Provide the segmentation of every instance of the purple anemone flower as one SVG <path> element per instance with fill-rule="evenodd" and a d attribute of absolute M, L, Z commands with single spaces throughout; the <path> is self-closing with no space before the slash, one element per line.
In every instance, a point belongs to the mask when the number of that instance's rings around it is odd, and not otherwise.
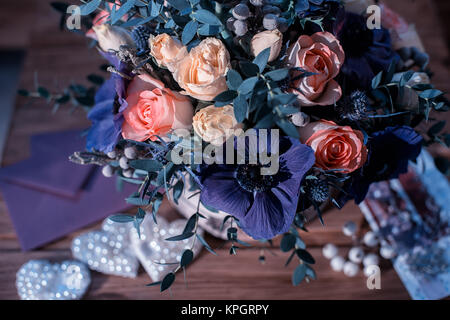
<path fill-rule="evenodd" d="M 201 202 L 207 206 L 226 212 L 239 220 L 239 225 L 247 234 L 256 239 L 271 239 L 277 235 L 288 231 L 294 219 L 298 203 L 301 181 L 308 170 L 312 167 L 315 162 L 314 152 L 310 147 L 302 144 L 297 140 L 281 136 L 279 146 L 279 171 L 273 175 L 261 175 L 262 164 L 251 164 L 231 165 L 223 164 L 203 165 L 200 170 L 200 180 L 203 186 L 201 194 Z M 246 147 L 248 154 L 248 143 Z"/>

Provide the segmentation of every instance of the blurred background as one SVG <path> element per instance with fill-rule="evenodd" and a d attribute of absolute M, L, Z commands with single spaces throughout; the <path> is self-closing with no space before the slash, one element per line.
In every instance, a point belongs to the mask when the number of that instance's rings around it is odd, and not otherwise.
<path fill-rule="evenodd" d="M 100 68 L 104 61 L 94 48 L 88 48 L 89 41 L 83 36 L 59 30 L 61 15 L 50 7 L 50 0 L 1 0 L 0 8 L 0 166 L 8 166 L 30 156 L 30 136 L 39 133 L 62 130 L 87 128 L 89 123 L 83 110 L 63 106 L 57 113 L 52 113 L 52 108 L 45 100 L 33 101 L 16 95 L 18 89 L 33 89 L 39 83 L 55 93 L 73 83 L 88 84 L 87 75 L 95 73 L 108 77 Z M 303 237 L 317 260 L 316 269 L 319 280 L 293 288 L 290 279 L 293 266 L 284 269 L 285 258 L 268 254 L 265 265 L 258 264 L 260 250 L 255 248 L 233 257 L 229 257 L 226 249 L 220 249 L 221 242 L 211 238 L 207 239 L 218 249 L 219 258 L 204 252 L 189 269 L 189 290 L 181 282 L 172 289 L 174 299 L 246 299 L 408 299 L 409 295 L 393 268 L 388 265 L 383 270 L 383 289 L 372 291 L 367 289 L 364 275 L 349 279 L 330 270 L 329 263 L 321 256 L 321 246 L 330 241 L 344 248 L 351 246 L 351 241 L 341 234 L 342 225 L 349 219 L 363 225 L 363 216 L 357 206 L 350 204 L 340 212 L 333 210 L 326 216 L 327 224 L 325 228 L 315 221 L 310 226 L 310 232 Z M 450 0 L 385 0 L 387 4 L 405 18 L 410 23 L 414 23 L 430 58 L 430 69 L 434 73 L 433 84 L 442 91 L 450 92 L 450 25 L 447 20 L 450 15 Z M 70 241 L 77 235 L 88 230 L 99 228 L 98 224 L 71 234 L 38 250 L 23 253 L 20 248 L 4 202 L 0 196 L 0 299 L 18 299 L 17 292 L 14 285 L 16 272 L 22 264 L 31 259 L 48 259 L 59 260 L 70 257 Z M 94 273 L 92 286 L 86 297 L 90 299 L 112 299 L 116 298 L 157 299 L 170 297 L 144 286 L 149 281 L 144 271 L 135 280 Z M 161 211 L 168 216 L 176 216 L 176 212 L 165 203 Z M 432 153 L 450 158 L 447 149 L 435 148 Z"/>

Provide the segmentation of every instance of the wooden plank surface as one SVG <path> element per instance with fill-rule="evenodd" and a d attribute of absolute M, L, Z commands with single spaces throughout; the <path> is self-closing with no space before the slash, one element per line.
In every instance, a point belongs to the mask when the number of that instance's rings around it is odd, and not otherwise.
<path fill-rule="evenodd" d="M 204 250 L 188 269 L 188 289 L 182 281 L 178 281 L 172 289 L 172 295 L 159 293 L 157 289 L 143 286 L 151 281 L 142 269 L 137 279 L 125 279 L 92 272 L 93 281 L 86 298 L 91 299 L 258 299 L 408 299 L 409 296 L 389 262 L 382 265 L 382 290 L 367 290 L 365 278 L 361 275 L 351 279 L 332 271 L 320 252 L 323 244 L 332 242 L 340 245 L 341 254 L 345 254 L 352 243 L 339 232 L 342 226 L 347 220 L 362 221 L 362 215 L 356 205 L 350 204 L 341 211 L 333 210 L 326 215 L 326 227 L 322 227 L 316 220 L 309 226 L 310 232 L 303 236 L 317 262 L 315 267 L 319 280 L 293 288 L 290 281 L 293 266 L 283 267 L 287 256 L 278 250 L 273 250 L 274 254 L 266 253 L 267 262 L 263 265 L 258 262 L 260 247 L 252 248 L 242 251 L 236 256 L 229 256 L 227 248 L 219 249 L 217 258 Z M 62 88 L 73 81 L 83 82 L 86 75 L 97 71 L 103 61 L 93 49 L 87 49 L 85 38 L 58 31 L 59 15 L 45 5 L 45 1 L 17 0 L 0 2 L 0 48 L 23 48 L 27 50 L 27 57 L 21 79 L 21 88 L 33 88 L 34 71 L 39 71 L 39 81 L 51 89 Z M 55 115 L 51 115 L 50 108 L 43 102 L 30 105 L 24 98 L 18 98 L 5 154 L 4 166 L 29 157 L 29 137 L 36 133 L 85 127 L 89 124 L 81 110 L 69 115 L 67 109 L 63 109 Z M 69 247 L 72 239 L 80 233 L 99 228 L 99 224 L 86 228 L 33 252 L 21 253 L 5 204 L 0 198 L 0 299 L 18 299 L 15 287 L 15 274 L 21 265 L 31 259 L 49 259 L 58 261 L 71 256 Z M 448 64 L 448 53 L 433 2 L 428 0 L 407 1 L 409 0 L 385 1 L 411 21 L 415 21 L 418 30 L 431 57 L 431 67 L 435 74 L 434 83 L 442 90 L 450 91 L 450 84 Z M 164 215 L 173 217 L 177 215 L 166 202 L 162 208 Z M 216 248 L 222 245 L 221 241 L 207 237 Z"/>

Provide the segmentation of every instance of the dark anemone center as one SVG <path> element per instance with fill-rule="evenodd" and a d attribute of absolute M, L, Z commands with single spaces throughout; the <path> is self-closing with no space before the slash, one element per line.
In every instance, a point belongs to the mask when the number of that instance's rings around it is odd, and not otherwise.
<path fill-rule="evenodd" d="M 277 185 L 277 180 L 275 175 L 262 175 L 261 172 L 262 165 L 253 165 L 247 164 L 245 165 L 239 165 L 236 170 L 236 178 L 240 186 L 245 190 L 251 192 L 261 192 L 269 190 Z"/>

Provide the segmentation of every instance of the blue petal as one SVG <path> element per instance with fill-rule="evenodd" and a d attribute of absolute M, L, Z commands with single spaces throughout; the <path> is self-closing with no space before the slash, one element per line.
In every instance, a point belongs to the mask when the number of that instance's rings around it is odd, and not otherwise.
<path fill-rule="evenodd" d="M 309 169 L 314 165 L 315 161 L 315 157 L 314 152 L 312 148 L 292 139 L 293 141 L 292 147 L 280 156 L 280 164 L 283 170 L 287 171 L 293 175 L 302 178 Z"/>
<path fill-rule="evenodd" d="M 256 194 L 254 203 L 244 218 L 240 218 L 240 226 L 246 233 L 255 239 L 261 240 L 264 239 L 271 239 L 277 235 L 288 231 L 295 215 L 295 210 L 293 212 L 285 212 L 282 203 L 274 193 L 270 192 L 262 192 Z"/>

